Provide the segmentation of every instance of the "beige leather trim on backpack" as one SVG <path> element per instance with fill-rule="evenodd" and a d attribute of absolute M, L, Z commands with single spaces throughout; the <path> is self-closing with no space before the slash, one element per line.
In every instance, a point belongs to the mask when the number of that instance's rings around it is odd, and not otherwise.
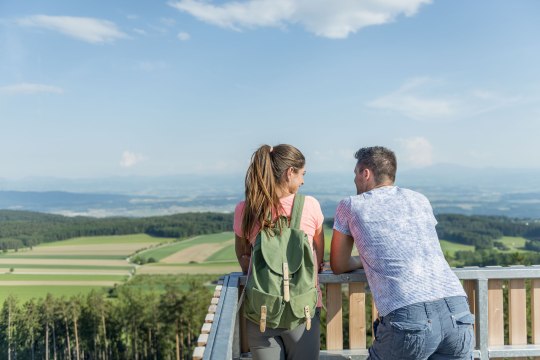
<path fill-rule="evenodd" d="M 260 331 L 261 333 L 265 332 L 266 326 L 267 311 L 267 307 L 264 305 L 262 305 L 261 308 L 261 312 L 260 327 Z"/>
<path fill-rule="evenodd" d="M 284 294 L 283 298 L 285 302 L 289 302 L 290 300 L 290 285 L 289 272 L 288 263 L 283 263 L 283 280 Z"/>

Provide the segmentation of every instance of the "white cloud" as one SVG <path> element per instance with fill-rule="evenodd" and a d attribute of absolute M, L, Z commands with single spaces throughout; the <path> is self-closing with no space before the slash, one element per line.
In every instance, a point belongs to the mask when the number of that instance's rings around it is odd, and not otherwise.
<path fill-rule="evenodd" d="M 397 141 L 403 146 L 404 150 L 402 154 L 404 160 L 407 165 L 415 167 L 421 167 L 428 166 L 433 164 L 433 148 L 431 144 L 428 140 L 423 137 L 411 137 L 413 138 L 400 139 Z"/>
<path fill-rule="evenodd" d="M 217 5 L 201 0 L 180 0 L 178 1 L 170 1 L 169 5 L 177 9 L 188 13 L 202 21 L 222 27 L 238 30 L 243 28 L 264 27 L 282 27 L 288 24 L 301 24 L 309 31 L 319 36 L 330 38 L 344 38 L 364 27 L 383 24 L 393 21 L 398 15 L 412 16 L 416 13 L 421 5 L 431 3 L 431 0 L 372 0 L 368 1 L 350 0 L 262 0 L 230 1 Z"/>
<path fill-rule="evenodd" d="M 122 154 L 121 160 L 120 162 L 120 166 L 125 168 L 129 168 L 134 166 L 142 161 L 146 160 L 146 157 L 141 154 L 134 153 L 129 151 L 124 151 Z"/>
<path fill-rule="evenodd" d="M 31 94 L 44 93 L 61 94 L 63 93 L 63 89 L 59 87 L 49 85 L 30 83 L 20 83 L 18 84 L 8 85 L 0 87 L 0 93 L 11 94 L 15 95 L 20 94 L 27 95 Z"/>
<path fill-rule="evenodd" d="M 100 19 L 83 17 L 61 16 L 35 15 L 19 19 L 17 24 L 24 26 L 37 27 L 57 31 L 68 36 L 91 43 L 98 43 L 113 42 L 118 39 L 127 38 L 126 34 L 120 31 L 114 23 L 109 21 Z"/>
<path fill-rule="evenodd" d="M 376 108 L 394 111 L 416 120 L 449 118 L 455 114 L 456 105 L 455 100 L 447 98 L 434 96 L 430 91 L 436 81 L 428 78 L 416 78 L 408 81 L 397 90 L 387 95 L 378 98 L 370 102 L 368 106 Z"/>
<path fill-rule="evenodd" d="M 458 120 L 471 117 L 522 102 L 522 98 L 518 96 L 505 96 L 492 91 L 478 89 L 474 90 L 456 88 L 455 84 L 446 81 L 423 77 L 419 77 L 407 81 L 395 91 L 371 101 L 366 105 L 370 107 L 395 112 L 412 119 L 421 121 L 440 122 Z"/>
<path fill-rule="evenodd" d="M 184 41 L 186 41 L 190 39 L 191 37 L 189 33 L 183 32 L 179 32 L 177 36 L 179 40 Z"/>

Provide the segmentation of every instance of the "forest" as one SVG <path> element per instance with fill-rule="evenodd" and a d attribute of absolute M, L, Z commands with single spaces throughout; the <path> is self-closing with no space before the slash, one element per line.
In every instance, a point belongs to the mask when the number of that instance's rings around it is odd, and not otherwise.
<path fill-rule="evenodd" d="M 230 230 L 232 227 L 233 215 L 225 213 L 187 213 L 164 216 L 137 218 L 115 217 L 108 218 L 74 217 L 23 211 L 0 210 L 0 249 L 4 251 L 11 249 L 16 250 L 23 247 L 31 247 L 42 243 L 63 240 L 76 237 L 89 236 L 120 235 L 144 233 L 155 237 L 185 238 L 196 235 L 216 233 Z"/>
<path fill-rule="evenodd" d="M 147 359 L 189 359 L 209 304 L 210 290 L 202 283 L 212 276 L 184 277 L 158 277 L 162 291 L 149 291 L 149 287 L 155 284 L 156 279 L 145 276 L 138 276 L 134 282 L 112 289 L 109 293 L 93 291 L 86 296 L 58 297 L 48 294 L 46 298 L 32 299 L 22 303 L 10 295 L 4 303 L 0 313 L 0 359 L 68 359 L 72 360 L 95 359 L 128 359 L 132 360 Z"/>

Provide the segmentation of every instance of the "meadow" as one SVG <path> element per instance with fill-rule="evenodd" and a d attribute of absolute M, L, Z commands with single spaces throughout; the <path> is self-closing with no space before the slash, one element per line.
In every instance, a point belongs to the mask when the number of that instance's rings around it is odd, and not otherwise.
<path fill-rule="evenodd" d="M 134 280 L 134 275 L 205 274 L 214 276 L 239 270 L 234 249 L 234 235 L 231 231 L 214 234 L 197 236 L 183 240 L 153 237 L 145 234 L 109 236 L 83 237 L 48 243 L 15 252 L 8 252 L 0 255 L 0 302 L 10 294 L 16 295 L 19 299 L 24 300 L 34 297 L 43 297 L 48 293 L 59 296 L 67 296 L 99 289 L 110 289 Z M 525 239 L 520 237 L 506 237 L 499 240 L 508 248 L 500 252 L 524 252 Z M 442 251 L 453 257 L 456 251 L 475 251 L 473 246 L 441 240 Z M 325 227 L 325 261 L 329 260 L 330 244 L 332 230 Z M 144 265 L 137 265 L 129 260 L 137 257 L 145 259 Z"/>

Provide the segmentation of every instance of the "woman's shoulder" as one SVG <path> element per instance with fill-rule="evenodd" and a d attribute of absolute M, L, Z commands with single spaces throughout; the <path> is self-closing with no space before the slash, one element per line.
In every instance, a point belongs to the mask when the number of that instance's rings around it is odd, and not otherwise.
<path fill-rule="evenodd" d="M 308 195 L 304 195 L 305 200 L 303 201 L 306 203 L 316 203 L 318 204 L 319 202 L 314 196 Z"/>
<path fill-rule="evenodd" d="M 242 201 L 238 202 L 235 208 L 235 213 L 239 213 L 243 212 L 243 211 L 245 207 L 245 202 L 243 199 Z"/>

